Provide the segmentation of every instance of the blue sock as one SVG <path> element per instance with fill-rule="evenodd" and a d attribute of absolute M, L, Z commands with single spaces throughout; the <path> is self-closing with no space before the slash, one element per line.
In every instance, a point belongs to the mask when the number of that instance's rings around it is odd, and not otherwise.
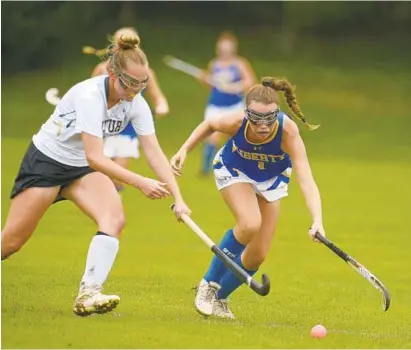
<path fill-rule="evenodd" d="M 240 257 L 245 248 L 242 244 L 237 241 L 233 233 L 232 229 L 228 230 L 220 243 L 219 248 L 227 255 L 232 259 L 235 259 L 236 257 Z M 220 284 L 220 281 L 227 269 L 223 263 L 215 256 L 214 256 L 207 272 L 203 278 L 208 282 L 212 281 Z"/>
<path fill-rule="evenodd" d="M 209 173 L 212 167 L 212 163 L 216 150 L 216 146 L 212 144 L 208 143 L 205 143 L 203 151 L 203 170 L 202 168 L 203 173 Z"/>
<path fill-rule="evenodd" d="M 220 282 L 221 288 L 218 292 L 217 295 L 218 299 L 227 299 L 227 297 L 235 291 L 242 283 L 231 271 L 227 269 L 226 273 L 223 276 Z M 237 264 L 239 266 L 243 269 L 251 276 L 253 276 L 258 270 L 258 269 L 253 271 L 251 270 L 246 269 L 243 265 L 241 259 L 241 254 L 234 259 L 234 260 Z"/>

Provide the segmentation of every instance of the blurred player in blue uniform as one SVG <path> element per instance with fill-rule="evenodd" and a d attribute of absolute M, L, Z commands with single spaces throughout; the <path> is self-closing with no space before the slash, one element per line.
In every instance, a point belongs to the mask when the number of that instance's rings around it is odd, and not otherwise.
<path fill-rule="evenodd" d="M 212 86 L 205 113 L 205 119 L 215 116 L 226 115 L 231 112 L 242 111 L 244 107 L 243 95 L 256 81 L 255 75 L 250 64 L 245 58 L 241 57 L 237 54 L 238 46 L 238 40 L 231 32 L 223 32 L 217 40 L 216 49 L 216 57 L 209 62 L 208 68 L 203 77 L 204 81 L 211 82 Z M 201 173 L 206 176 L 211 171 L 213 158 L 220 140 L 220 134 L 217 131 L 207 138 L 204 146 L 203 161 Z"/>
<path fill-rule="evenodd" d="M 277 91 L 284 92 L 287 103 L 295 116 L 311 129 L 318 128 L 308 124 L 298 105 L 292 85 L 287 80 L 265 77 L 261 83 L 254 86 L 247 92 L 245 99 L 245 111 L 210 118 L 199 125 L 171 160 L 171 164 L 176 174 L 180 175 L 187 153 L 213 132 L 223 132 L 232 136 L 217 154 L 214 160 L 214 171 L 217 187 L 236 220 L 236 225 L 227 231 L 219 246 L 226 254 L 251 275 L 255 274 L 267 255 L 277 224 L 280 206 L 280 199 L 288 196 L 288 185 L 293 167 L 312 219 L 309 235 L 313 238 L 316 231 L 324 235 L 320 194 L 311 171 L 304 144 L 296 124 L 292 119 L 279 109 L 280 105 Z M 225 318 L 234 318 L 233 313 L 228 309 L 227 299 L 242 283 L 218 258 L 214 257 L 208 270 L 198 285 L 195 303 L 196 310 L 204 315 L 213 315 Z"/>

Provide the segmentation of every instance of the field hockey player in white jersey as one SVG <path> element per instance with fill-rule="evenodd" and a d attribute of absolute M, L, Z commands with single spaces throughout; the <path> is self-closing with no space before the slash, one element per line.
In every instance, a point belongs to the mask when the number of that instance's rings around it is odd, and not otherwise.
<path fill-rule="evenodd" d="M 110 272 L 119 248 L 119 238 L 125 222 L 121 199 L 110 178 L 116 179 L 138 189 L 150 199 L 160 199 L 172 195 L 176 203 L 175 215 L 180 218 L 183 213 L 191 214 L 184 201 L 168 161 L 161 148 L 156 137 L 152 115 L 148 105 L 140 93 L 148 81 L 148 63 L 145 54 L 139 47 L 139 38 L 135 36 L 127 37 L 123 36 L 107 49 L 109 57 L 109 75 L 96 77 L 76 84 L 64 95 L 51 116 L 34 136 L 21 164 L 11 195 L 11 203 L 7 219 L 1 234 L 1 255 L 3 260 L 19 250 L 31 236 L 40 220 L 51 205 L 59 199 L 66 199 L 71 201 L 97 224 L 97 232 L 90 244 L 84 273 L 73 309 L 77 315 L 84 316 L 94 313 L 106 313 L 116 307 L 120 300 L 119 296 L 102 294 L 102 287 Z M 134 173 L 117 164 L 103 154 L 103 138 L 118 134 L 124 129 L 130 121 L 138 135 L 149 165 L 159 178 L 161 182 Z"/>
<path fill-rule="evenodd" d="M 140 155 L 139 152 L 139 142 L 136 133 L 130 122 L 119 134 L 104 140 L 104 154 L 123 167 L 128 168 L 131 159 L 138 159 Z M 146 88 L 142 93 L 146 98 L 147 96 L 154 107 L 154 111 L 156 118 L 161 118 L 169 113 L 169 109 L 168 102 L 164 94 L 159 85 L 156 75 L 152 68 L 149 68 L 149 81 Z M 132 27 L 124 27 L 119 29 L 114 33 L 113 38 L 114 41 L 118 39 L 121 35 L 128 36 L 138 36 L 137 31 Z M 92 77 L 100 75 L 104 75 L 108 74 L 108 61 L 106 60 L 97 65 L 93 70 Z M 103 54 L 106 50 L 96 50 L 90 47 L 83 48 L 83 53 Z M 122 190 L 123 186 L 120 182 L 113 180 L 118 190 Z"/>

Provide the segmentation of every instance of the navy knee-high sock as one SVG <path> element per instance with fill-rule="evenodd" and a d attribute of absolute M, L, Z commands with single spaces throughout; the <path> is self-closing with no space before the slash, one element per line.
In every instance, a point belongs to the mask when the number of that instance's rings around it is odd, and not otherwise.
<path fill-rule="evenodd" d="M 233 230 L 231 229 L 226 232 L 226 233 L 219 245 L 219 248 L 228 256 L 232 259 L 235 259 L 236 257 L 240 257 L 245 248 L 245 246 L 238 242 L 234 235 Z M 215 255 L 212 260 L 208 270 L 204 277 L 207 282 L 213 281 L 214 282 L 219 283 L 223 275 L 227 269 L 223 263 Z"/>
<path fill-rule="evenodd" d="M 212 167 L 212 163 L 216 150 L 216 146 L 207 142 L 206 142 L 204 146 L 203 153 L 203 166 L 202 171 L 204 174 L 209 173 Z"/>
<path fill-rule="evenodd" d="M 237 288 L 241 286 L 242 282 L 229 270 L 228 269 L 222 277 L 220 282 L 221 288 L 218 292 L 217 295 L 218 299 L 227 299 L 228 296 L 234 292 Z M 259 270 L 250 270 L 245 268 L 241 260 L 241 254 L 234 259 L 234 262 L 242 268 L 251 276 L 252 276 Z"/>

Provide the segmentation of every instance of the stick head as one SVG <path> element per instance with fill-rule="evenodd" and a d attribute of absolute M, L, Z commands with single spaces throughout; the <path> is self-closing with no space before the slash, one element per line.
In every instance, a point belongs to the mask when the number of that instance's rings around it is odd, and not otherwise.
<path fill-rule="evenodd" d="M 262 284 L 261 293 L 260 295 L 264 296 L 269 294 L 270 290 L 270 282 L 269 278 L 266 274 L 262 274 Z"/>
<path fill-rule="evenodd" d="M 382 297 L 382 307 L 385 312 L 389 309 L 391 301 L 391 298 L 389 294 L 387 289 L 384 286 L 384 289 L 381 289 Z"/>
<path fill-rule="evenodd" d="M 256 281 L 253 279 L 252 279 L 250 284 L 250 288 L 258 294 L 262 296 L 265 296 L 269 294 L 270 290 L 270 282 L 269 278 L 266 274 L 262 274 L 262 284 L 260 284 Z"/>

